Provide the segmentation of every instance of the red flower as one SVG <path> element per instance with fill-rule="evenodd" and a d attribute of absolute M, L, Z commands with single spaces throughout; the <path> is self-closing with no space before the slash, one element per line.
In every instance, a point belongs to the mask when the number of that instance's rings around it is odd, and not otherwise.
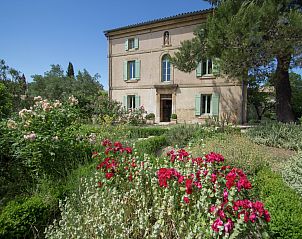
<path fill-rule="evenodd" d="M 92 154 L 92 158 L 96 158 L 94 157 L 98 156 L 98 152 L 93 152 Z"/>
<path fill-rule="evenodd" d="M 265 210 L 264 213 L 264 217 L 266 222 L 270 222 L 270 220 L 271 218 L 269 213 L 268 210 Z"/>
<path fill-rule="evenodd" d="M 217 179 L 217 175 L 213 173 L 212 172 L 211 178 L 211 182 L 215 183 Z"/>
<path fill-rule="evenodd" d="M 110 140 L 108 139 L 106 139 L 102 141 L 102 145 L 106 147 L 109 146 L 107 147 L 111 147 L 112 144 Z"/>
<path fill-rule="evenodd" d="M 222 155 L 212 152 L 210 153 L 206 155 L 205 154 L 206 162 L 211 163 L 218 162 L 222 162 L 224 161 L 224 157 Z"/>
<path fill-rule="evenodd" d="M 125 146 L 124 151 L 128 153 L 126 154 L 132 154 L 132 148 L 130 147 L 126 147 Z"/>
<path fill-rule="evenodd" d="M 185 186 L 186 184 L 186 193 L 188 194 L 192 194 L 192 184 L 193 180 L 191 179 L 186 179 Z"/>
<path fill-rule="evenodd" d="M 114 173 L 110 172 L 105 174 L 106 179 L 108 179 L 108 180 L 114 176 Z"/>
<path fill-rule="evenodd" d="M 189 204 L 190 200 L 187 196 L 183 196 L 185 197 L 183 199 L 186 204 Z"/>

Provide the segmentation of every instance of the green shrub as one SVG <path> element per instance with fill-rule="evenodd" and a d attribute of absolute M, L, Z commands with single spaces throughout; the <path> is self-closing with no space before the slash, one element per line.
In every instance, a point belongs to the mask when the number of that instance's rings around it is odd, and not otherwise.
<path fill-rule="evenodd" d="M 147 120 L 154 120 L 155 118 L 155 114 L 154 113 L 150 113 L 146 115 L 145 118 Z"/>
<path fill-rule="evenodd" d="M 302 152 L 299 152 L 299 153 L 291 158 L 289 162 L 286 166 L 282 172 L 282 175 L 284 179 L 290 187 L 291 187 L 298 192 L 301 196 L 302 198 Z"/>
<path fill-rule="evenodd" d="M 265 124 L 254 127 L 248 130 L 247 134 L 251 139 L 253 141 L 258 144 L 263 144 L 269 146 L 277 147 L 296 150 L 302 149 L 302 126 L 294 124 L 274 123 L 265 123 Z"/>
<path fill-rule="evenodd" d="M 45 203 L 42 198 L 35 196 L 19 201 L 11 201 L 7 206 L 2 209 L 0 216 L 0 238 L 6 238 L 4 239 L 15 238 L 39 238 L 43 237 L 44 229 L 47 224 L 53 219 L 52 215 L 53 213 L 52 209 L 52 205 Z"/>
<path fill-rule="evenodd" d="M 156 155 L 159 150 L 163 147 L 167 145 L 167 142 L 165 136 L 155 136 L 150 138 L 138 141 L 136 144 L 136 149 L 137 147 L 138 152 L 142 152 L 143 154 Z"/>
<path fill-rule="evenodd" d="M 129 135 L 128 133 L 129 138 L 146 138 L 150 136 L 159 136 L 163 134 L 169 130 L 167 128 L 157 127 L 129 127 L 128 129 L 129 131 Z"/>
<path fill-rule="evenodd" d="M 206 137 L 210 137 L 216 132 L 215 128 L 211 127 L 205 127 L 198 125 L 193 125 L 181 124 L 173 127 L 168 131 L 167 131 L 165 135 L 167 139 L 168 144 L 172 146 L 185 147 L 189 142 L 193 141 L 197 141 Z"/>
<path fill-rule="evenodd" d="M 260 198 L 265 204 L 271 215 L 271 221 L 269 225 L 270 232 L 272 238 L 294 239 L 298 239 L 302 238 L 302 203 L 301 199 L 295 191 L 286 185 L 283 181 L 282 176 L 274 172 L 267 168 L 262 169 L 264 170 L 259 171 L 255 180 L 256 184 L 256 189 L 259 194 Z"/>
<path fill-rule="evenodd" d="M 177 114 L 172 114 L 171 117 L 171 119 L 177 119 Z"/>

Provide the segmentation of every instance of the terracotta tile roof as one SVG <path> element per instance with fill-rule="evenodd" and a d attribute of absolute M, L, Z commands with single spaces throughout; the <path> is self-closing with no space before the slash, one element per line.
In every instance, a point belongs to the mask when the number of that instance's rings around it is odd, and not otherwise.
<path fill-rule="evenodd" d="M 161 18 L 156 19 L 143 22 L 129 25 L 117 28 L 106 30 L 104 32 L 105 36 L 106 35 L 109 33 L 121 30 L 142 26 L 164 21 L 176 19 L 183 18 L 196 15 L 210 12 L 212 9 L 213 8 L 208 8 L 210 9 L 207 9 L 195 11 L 183 13 L 172 16 Z"/>

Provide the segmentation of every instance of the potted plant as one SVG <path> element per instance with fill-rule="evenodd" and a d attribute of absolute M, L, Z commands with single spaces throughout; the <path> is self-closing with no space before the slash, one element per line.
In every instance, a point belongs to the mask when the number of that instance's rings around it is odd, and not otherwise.
<path fill-rule="evenodd" d="M 171 122 L 175 124 L 177 123 L 177 114 L 173 113 L 171 116 Z"/>
<path fill-rule="evenodd" d="M 146 115 L 145 120 L 146 118 L 146 123 L 149 124 L 154 124 L 155 122 L 155 114 L 154 113 L 150 113 Z"/>

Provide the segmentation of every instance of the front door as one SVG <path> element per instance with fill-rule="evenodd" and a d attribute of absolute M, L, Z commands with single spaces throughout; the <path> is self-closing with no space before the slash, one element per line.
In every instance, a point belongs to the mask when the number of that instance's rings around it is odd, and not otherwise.
<path fill-rule="evenodd" d="M 170 122 L 170 120 L 172 112 L 172 94 L 164 94 L 159 97 L 161 98 L 160 105 L 160 113 L 161 111 L 160 117 L 160 121 L 163 122 Z"/>

